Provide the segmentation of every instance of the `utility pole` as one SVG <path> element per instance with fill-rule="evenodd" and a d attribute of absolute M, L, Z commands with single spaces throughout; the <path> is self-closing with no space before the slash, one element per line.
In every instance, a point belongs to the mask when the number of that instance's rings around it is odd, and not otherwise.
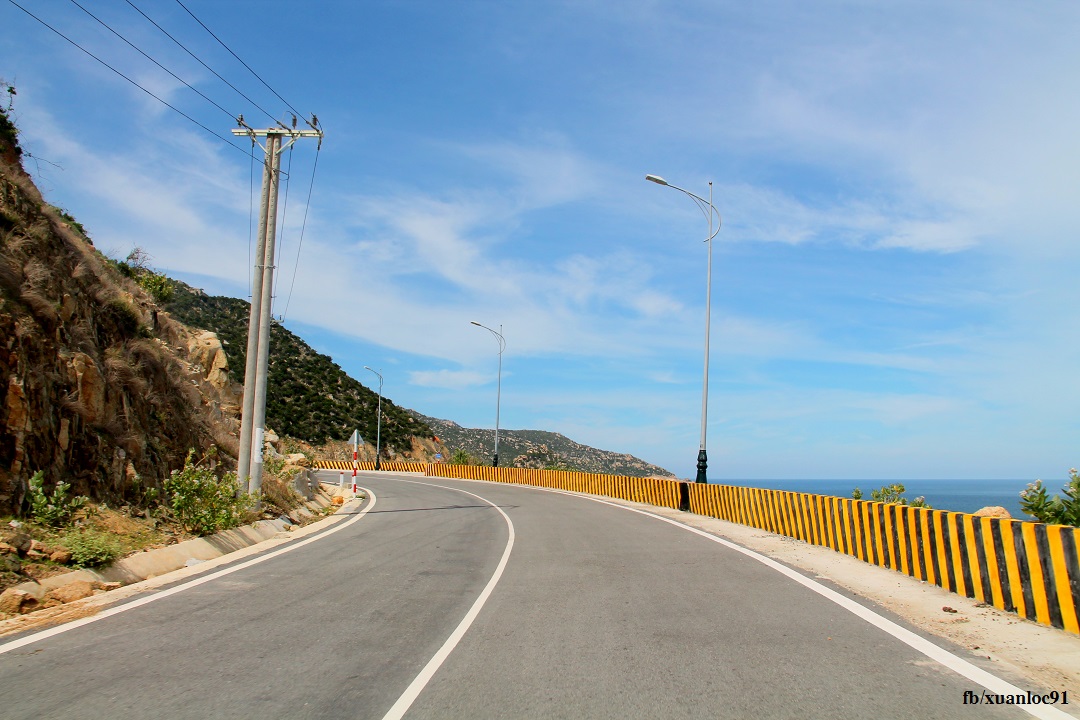
<path fill-rule="evenodd" d="M 267 376 L 277 218 L 277 207 L 280 173 L 280 154 L 301 137 L 318 137 L 321 145 L 323 132 L 317 128 L 317 120 L 313 115 L 312 130 L 300 130 L 293 128 L 282 127 L 257 130 L 248 127 L 239 119 L 240 127 L 232 130 L 233 135 L 250 137 L 254 145 L 257 137 L 266 137 L 264 169 L 256 258 L 253 276 L 251 306 L 250 310 L 238 463 L 238 477 L 249 493 L 258 493 L 261 489 L 267 382 Z"/>

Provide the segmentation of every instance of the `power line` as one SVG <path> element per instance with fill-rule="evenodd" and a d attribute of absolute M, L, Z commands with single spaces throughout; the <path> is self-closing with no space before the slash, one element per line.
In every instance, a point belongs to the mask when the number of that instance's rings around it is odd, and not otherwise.
<path fill-rule="evenodd" d="M 263 113 L 273 121 L 276 121 L 275 117 L 242 92 L 204 62 L 185 46 L 139 8 L 130 0 L 125 0 L 128 4 L 188 54 L 216 77 L 227 85 L 248 102 Z"/>
<path fill-rule="evenodd" d="M 290 285 L 289 294 L 287 298 L 285 310 L 282 315 L 282 324 L 287 314 L 290 305 L 298 269 L 299 258 L 304 236 L 315 176 L 315 173 L 318 163 L 319 156 L 321 152 L 321 141 L 316 152 L 309 188 L 302 224 L 298 246 L 296 263 L 294 265 L 294 270 Z"/>
<path fill-rule="evenodd" d="M 213 105 L 232 119 L 235 119 L 235 115 L 224 108 L 216 102 L 188 83 L 128 40 L 118 32 L 77 2 L 77 0 L 70 0 L 73 4 L 119 38 L 124 42 L 170 75 Z"/>
<path fill-rule="evenodd" d="M 253 152 L 249 166 L 249 226 L 248 249 L 248 267 L 252 267 L 252 261 L 253 223 L 254 212 L 253 207 L 253 183 L 255 159 Z M 252 297 L 252 274 L 248 273 L 248 285 L 249 285 L 248 298 Z M 252 149 L 255 147 L 255 138 L 251 137 Z"/>
<path fill-rule="evenodd" d="M 298 111 L 264 80 L 227 45 L 202 22 L 191 10 L 187 8 L 181 0 L 175 1 L 223 47 L 248 70 L 268 89 L 297 116 L 304 117 L 303 114 Z"/>
<path fill-rule="evenodd" d="M 287 208 L 291 183 L 291 167 L 293 156 L 293 152 L 295 145 L 290 145 L 289 149 L 288 170 L 286 174 L 286 184 L 281 215 L 281 224 L 282 230 L 276 237 L 278 248 L 277 257 L 280 257 L 284 247 L 285 231 L 287 215 Z M 275 276 L 275 283 L 273 289 L 272 298 L 276 298 L 277 294 L 277 286 L 280 278 L 280 274 Z"/>
<path fill-rule="evenodd" d="M 130 83 L 210 134 L 246 155 L 254 157 L 250 153 L 191 117 L 119 71 L 41 19 L 13 0 L 7 0 L 12 4 L 53 32 L 92 58 Z"/>

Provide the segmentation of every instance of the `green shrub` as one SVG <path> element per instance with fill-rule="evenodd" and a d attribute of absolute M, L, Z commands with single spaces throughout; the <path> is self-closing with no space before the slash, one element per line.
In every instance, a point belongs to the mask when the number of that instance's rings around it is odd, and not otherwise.
<path fill-rule="evenodd" d="M 43 471 L 38 471 L 29 479 L 29 493 L 31 504 L 31 515 L 34 520 L 42 524 L 57 527 L 63 526 L 69 522 L 76 511 L 84 505 L 90 499 L 82 495 L 68 499 L 69 484 L 62 481 L 58 483 L 51 496 L 44 491 L 44 475 Z"/>
<path fill-rule="evenodd" d="M 138 277 L 137 282 L 145 291 L 149 293 L 158 304 L 164 304 L 168 302 L 172 299 L 174 290 L 172 285 L 169 280 L 165 275 L 150 271 L 146 271 Z"/>
<path fill-rule="evenodd" d="M 255 505 L 255 498 L 245 493 L 240 493 L 235 473 L 227 473 L 221 478 L 216 477 L 209 469 L 199 467 L 193 461 L 194 452 L 190 451 L 182 470 L 174 471 L 164 484 L 166 500 L 177 519 L 188 531 L 203 536 L 240 525 Z"/>
<path fill-rule="evenodd" d="M 120 543 L 108 534 L 93 530 L 83 530 L 64 537 L 63 544 L 72 554 L 72 563 L 77 567 L 94 567 L 109 564 L 122 554 Z"/>
<path fill-rule="evenodd" d="M 479 460 L 463 449 L 458 448 L 447 461 L 448 464 L 459 465 L 479 465 Z"/>
<path fill-rule="evenodd" d="M 1064 497 L 1056 495 L 1050 498 L 1040 479 L 1029 485 L 1020 493 L 1021 507 L 1024 512 L 1044 523 L 1066 525 L 1080 527 L 1080 475 L 1075 468 L 1069 470 L 1070 479 L 1063 488 Z"/>
<path fill-rule="evenodd" d="M 902 495 L 906 490 L 905 486 L 901 483 L 893 483 L 895 484 L 884 486 L 877 490 L 871 490 L 871 501 L 880 502 L 887 504 L 894 504 L 931 509 L 933 507 L 925 502 L 924 496 L 919 496 L 910 501 Z M 863 499 L 863 494 L 860 488 L 855 488 L 852 494 L 852 498 L 858 500 Z"/>

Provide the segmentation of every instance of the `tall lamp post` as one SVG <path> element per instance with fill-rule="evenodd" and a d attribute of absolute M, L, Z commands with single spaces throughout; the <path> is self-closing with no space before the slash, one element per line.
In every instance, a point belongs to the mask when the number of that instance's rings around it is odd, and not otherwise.
<path fill-rule="evenodd" d="M 696 483 L 707 483 L 707 468 L 706 435 L 708 399 L 710 322 L 711 299 L 712 241 L 720 229 L 720 216 L 713 204 L 713 183 L 709 181 L 709 199 L 707 200 L 689 191 L 671 184 L 661 177 L 649 173 L 646 180 L 680 191 L 692 199 L 709 221 L 709 234 L 705 241 L 708 245 L 707 286 L 705 324 L 704 371 L 699 453 L 697 459 L 697 468 Z M 716 230 L 712 229 L 714 214 L 716 219 Z"/>
<path fill-rule="evenodd" d="M 378 376 L 379 380 L 377 426 L 377 444 L 375 464 L 375 470 L 381 470 L 380 460 L 381 446 L 381 397 L 383 385 L 383 376 L 378 372 L 367 366 L 363 368 L 370 371 Z"/>
<path fill-rule="evenodd" d="M 501 361 L 503 352 L 505 349 L 505 340 L 501 333 L 502 329 L 502 325 L 500 324 L 499 332 L 474 321 L 470 323 L 489 331 L 497 340 L 499 347 L 498 358 L 499 356 L 497 394 L 497 406 L 495 432 L 495 443 L 493 461 L 493 467 L 498 467 L 499 416 L 501 401 Z"/>

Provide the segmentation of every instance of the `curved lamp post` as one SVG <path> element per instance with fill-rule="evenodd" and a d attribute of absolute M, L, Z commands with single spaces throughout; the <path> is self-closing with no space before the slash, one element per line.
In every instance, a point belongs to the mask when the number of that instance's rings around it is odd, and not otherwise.
<path fill-rule="evenodd" d="M 499 347 L 499 363 L 497 393 L 497 406 L 495 430 L 495 444 L 493 460 L 493 467 L 498 467 L 498 451 L 499 429 L 499 414 L 501 402 L 501 361 L 503 352 L 505 349 L 505 341 L 501 333 L 502 329 L 501 324 L 498 332 L 475 321 L 471 321 L 471 324 L 482 328 L 489 331 L 497 340 Z"/>
<path fill-rule="evenodd" d="M 692 199 L 709 221 L 709 235 L 705 241 L 708 245 L 707 287 L 705 324 L 704 373 L 699 453 L 697 459 L 697 470 L 696 483 L 707 483 L 706 471 L 707 467 L 706 438 L 707 413 L 708 401 L 710 320 L 711 298 L 712 241 L 720 229 L 720 215 L 712 203 L 713 183 L 709 181 L 709 199 L 707 200 L 689 191 L 671 184 L 661 177 L 649 173 L 646 180 L 680 191 Z M 716 219 L 716 230 L 712 229 L 714 214 Z"/>
<path fill-rule="evenodd" d="M 375 470 L 381 470 L 380 459 L 381 427 L 381 397 L 383 385 L 383 376 L 378 372 L 367 366 L 363 368 L 370 371 L 378 376 L 379 380 L 377 427 L 377 446 L 375 464 Z"/>

